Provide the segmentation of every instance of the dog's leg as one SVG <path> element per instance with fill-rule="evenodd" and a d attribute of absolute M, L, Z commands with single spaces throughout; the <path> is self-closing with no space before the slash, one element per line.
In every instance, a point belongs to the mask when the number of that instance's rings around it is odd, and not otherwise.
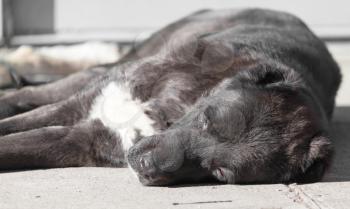
<path fill-rule="evenodd" d="M 125 167 L 126 163 L 124 157 L 124 153 L 118 137 L 103 126 L 99 119 L 78 124 L 74 126 L 53 126 L 22 132 L 0 137 L 0 170 L 7 170 L 33 168 L 75 167 L 80 166 L 94 166 L 117 167 Z"/>
<path fill-rule="evenodd" d="M 13 133 L 25 131 L 44 127 L 53 126 L 68 126 L 73 125 L 80 121 L 88 116 L 88 112 L 90 111 L 90 107 L 96 95 L 99 91 L 97 86 L 97 88 L 92 88 L 88 90 L 71 97 L 68 99 L 57 103 L 46 105 L 24 113 L 0 120 L 0 135 L 7 135 Z"/>
<path fill-rule="evenodd" d="M 0 119 L 8 117 L 31 110 L 41 106 L 58 102 L 66 99 L 87 86 L 94 79 L 100 75 L 104 74 L 107 70 L 107 68 L 101 67 L 97 67 L 91 69 L 76 73 L 64 79 L 48 84 L 35 87 L 26 87 L 17 91 L 5 94 L 4 96 L 0 97 Z"/>

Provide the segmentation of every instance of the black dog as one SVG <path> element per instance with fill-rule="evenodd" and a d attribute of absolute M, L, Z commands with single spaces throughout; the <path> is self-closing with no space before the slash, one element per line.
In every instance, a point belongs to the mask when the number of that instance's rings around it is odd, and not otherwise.
<path fill-rule="evenodd" d="M 100 66 L 74 75 L 54 83 L 38 87 L 25 88 L 0 98 L 0 135 L 0 169 L 45 168 L 75 166 L 109 166 L 122 167 L 128 164 L 137 174 L 141 182 L 146 185 L 160 185 L 216 179 L 228 183 L 249 183 L 306 182 L 317 181 L 322 177 L 331 160 L 332 148 L 327 132 L 334 105 L 334 100 L 340 81 L 339 69 L 324 45 L 307 27 L 301 20 L 289 14 L 268 10 L 251 9 L 239 11 L 227 10 L 197 12 L 166 27 L 135 48 L 118 63 L 108 66 Z"/>

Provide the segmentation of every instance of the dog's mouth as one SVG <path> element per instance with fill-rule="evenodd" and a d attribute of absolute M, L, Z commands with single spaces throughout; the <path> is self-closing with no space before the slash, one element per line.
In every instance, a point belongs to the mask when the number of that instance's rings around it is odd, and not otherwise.
<path fill-rule="evenodd" d="M 149 151 L 142 155 L 141 155 L 137 163 L 138 165 L 135 167 L 139 168 L 137 173 L 139 179 L 142 184 L 147 185 L 155 185 L 166 184 L 164 183 L 168 181 L 168 178 L 160 174 L 159 170 L 156 165 L 153 158 L 152 157 L 152 153 L 153 152 Z"/>
<path fill-rule="evenodd" d="M 165 176 L 157 176 L 147 175 L 142 175 L 138 173 L 137 174 L 138 178 L 141 183 L 146 186 L 160 186 L 169 185 L 170 183 L 170 178 L 169 178 Z"/>
<path fill-rule="evenodd" d="M 230 184 L 234 183 L 234 176 L 232 171 L 226 168 L 222 167 L 219 167 L 217 168 L 212 171 L 212 175 L 218 180 L 221 182 L 228 183 L 232 183 Z"/>
<path fill-rule="evenodd" d="M 128 158 L 128 162 L 130 167 L 136 174 L 139 180 L 143 185 L 148 186 L 152 186 L 165 185 L 170 183 L 171 178 L 169 177 L 160 170 L 154 160 L 153 157 L 152 149 L 144 152 L 142 153 L 137 153 L 131 148 L 129 151 Z"/>
<path fill-rule="evenodd" d="M 222 167 L 218 167 L 210 171 L 205 169 L 203 169 L 201 173 L 197 173 L 198 179 L 194 178 L 184 179 L 180 179 L 175 178 L 176 174 L 175 172 L 173 176 L 171 173 L 166 173 L 162 171 L 155 165 L 153 160 L 148 156 L 151 156 L 151 153 L 146 153 L 141 157 L 140 157 L 136 166 L 135 167 L 135 162 L 131 168 L 136 173 L 137 177 L 142 184 L 146 186 L 160 186 L 171 185 L 177 183 L 201 183 L 201 181 L 206 182 L 218 182 L 231 184 L 235 182 L 234 175 L 232 171 L 227 168 Z M 204 179 L 203 176 L 207 176 Z"/>
<path fill-rule="evenodd" d="M 155 136 L 144 138 L 129 149 L 127 158 L 130 168 L 136 173 L 139 180 L 143 185 L 152 186 L 168 185 L 182 183 L 200 183 L 210 181 L 210 182 L 219 181 L 225 183 L 234 183 L 233 172 L 226 168 L 220 166 L 208 167 L 202 164 L 203 159 L 195 154 L 190 154 L 193 152 L 185 152 L 181 143 L 174 143 L 178 141 L 171 140 L 166 141 L 163 134 L 160 141 L 159 136 Z M 171 133 L 169 135 L 169 139 L 178 139 L 175 134 Z M 195 135 L 186 134 L 190 136 L 194 136 Z"/>

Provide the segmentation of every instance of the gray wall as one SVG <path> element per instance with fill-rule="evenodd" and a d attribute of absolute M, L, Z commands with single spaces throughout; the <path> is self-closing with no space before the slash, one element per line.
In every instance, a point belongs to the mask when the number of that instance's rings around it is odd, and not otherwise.
<path fill-rule="evenodd" d="M 281 0 L 166 0 L 1 0 L 11 2 L 14 26 L 13 31 L 16 35 L 11 39 L 11 43 L 18 44 L 34 43 L 43 44 L 47 43 L 76 42 L 90 40 L 127 41 L 141 40 L 146 37 L 152 32 L 168 23 L 197 10 L 205 8 L 228 8 L 261 7 L 281 10 L 293 13 L 301 17 L 319 36 L 336 38 L 339 37 L 350 37 L 350 0 L 295 0 L 291 1 Z M 32 34 L 42 34 L 40 36 Z"/>
<path fill-rule="evenodd" d="M 55 22 L 56 30 L 61 31 L 67 31 L 80 29 L 85 30 L 102 29 L 100 30 L 115 29 L 156 29 L 182 16 L 197 10 L 205 8 L 233 8 L 256 7 L 263 7 L 281 10 L 291 12 L 299 16 L 303 19 L 318 33 L 322 35 L 350 35 L 350 0 L 293 0 L 289 1 L 283 0 L 175 0 L 171 1 L 163 0 L 55 0 Z"/>
<path fill-rule="evenodd" d="M 54 33 L 54 0 L 10 0 L 13 9 L 12 9 L 14 29 L 14 34 L 27 34 Z"/>

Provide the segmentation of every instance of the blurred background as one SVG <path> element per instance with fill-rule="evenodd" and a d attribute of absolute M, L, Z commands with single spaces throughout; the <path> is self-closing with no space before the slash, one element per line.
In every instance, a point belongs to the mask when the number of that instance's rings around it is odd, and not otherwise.
<path fill-rule="evenodd" d="M 302 18 L 321 37 L 328 40 L 336 40 L 341 39 L 350 40 L 350 2 L 346 0 L 320 0 L 316 1 L 298 0 L 291 1 L 275 0 L 178 0 L 174 1 L 154 0 L 143 1 L 139 0 L 2 0 L 3 38 L 4 43 L 12 45 L 30 44 L 41 45 L 63 43 L 73 43 L 94 40 L 99 40 L 125 43 L 144 38 L 157 29 L 173 21 L 194 11 L 206 8 L 229 8 L 262 7 L 286 11 L 290 12 Z"/>
<path fill-rule="evenodd" d="M 325 41 L 327 45 L 342 68 L 344 76 L 344 81 L 349 80 L 350 62 L 350 0 L 320 0 L 316 1 L 306 0 L 283 1 L 279 0 L 178 0 L 174 1 L 154 0 L 143 1 L 139 0 L 0 0 L 0 41 L 1 45 L 0 56 L 1 66 L 5 69 L 0 69 L 0 87 L 13 86 L 13 79 L 9 73 L 8 64 L 18 74 L 29 82 L 40 84 L 64 77 L 69 74 L 93 65 L 117 61 L 132 45 L 145 39 L 153 32 L 171 22 L 200 9 L 260 7 L 280 10 L 292 13 L 303 19 L 318 36 Z M 346 95 L 350 88 L 350 82 L 344 82 L 337 101 L 341 105 L 350 104 L 350 98 Z"/>

